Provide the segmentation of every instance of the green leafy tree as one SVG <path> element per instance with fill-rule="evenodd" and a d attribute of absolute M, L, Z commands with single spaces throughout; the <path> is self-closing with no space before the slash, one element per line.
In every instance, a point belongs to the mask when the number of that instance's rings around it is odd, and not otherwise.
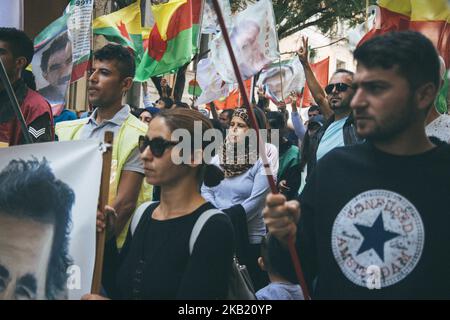
<path fill-rule="evenodd" d="M 310 26 L 315 26 L 325 33 L 329 32 L 338 21 L 348 21 L 351 25 L 355 25 L 361 23 L 365 20 L 366 0 L 276 0 L 272 0 L 277 24 L 278 35 L 280 39 L 284 38 Z M 246 7 L 246 3 L 255 1 L 235 0 L 231 0 L 232 11 L 239 11 Z M 377 0 L 370 0 L 368 4 L 375 4 Z"/>

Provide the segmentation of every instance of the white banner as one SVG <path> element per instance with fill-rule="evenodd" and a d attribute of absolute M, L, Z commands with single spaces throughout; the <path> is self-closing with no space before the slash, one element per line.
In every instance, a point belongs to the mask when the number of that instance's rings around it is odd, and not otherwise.
<path fill-rule="evenodd" d="M 23 30 L 23 0 L 0 0 L 0 27 L 13 27 L 17 29 Z"/>
<path fill-rule="evenodd" d="M 295 56 L 292 60 L 287 63 L 276 64 L 261 73 L 256 86 L 263 86 L 265 90 L 266 96 L 270 98 L 275 103 L 282 102 L 283 98 L 287 98 L 292 91 L 299 93 L 303 90 L 306 80 L 304 70 L 299 59 Z"/>
<path fill-rule="evenodd" d="M 202 23 L 201 33 L 206 34 L 215 34 L 220 32 L 220 28 L 214 8 L 211 0 L 204 0 L 203 8 Z M 232 16 L 230 4 L 229 0 L 218 0 L 219 5 L 221 8 L 221 10 L 228 30 L 232 28 Z"/>
<path fill-rule="evenodd" d="M 69 84 L 81 78 L 87 68 L 90 54 L 91 42 L 91 35 L 93 0 L 72 0 L 65 9 L 63 15 L 46 27 L 40 34 L 35 37 L 34 42 L 35 53 L 33 58 L 32 65 L 36 83 L 37 90 L 51 104 L 54 116 L 58 116 L 63 109 L 66 103 L 66 95 Z"/>
<path fill-rule="evenodd" d="M 76 81 L 82 77 L 84 72 L 87 68 L 87 64 L 90 56 L 92 32 L 92 24 L 93 0 L 72 0 L 70 4 L 70 14 L 67 23 L 69 34 L 72 40 L 73 56 L 73 63 L 72 82 Z"/>
<path fill-rule="evenodd" d="M 100 184 L 102 161 L 102 153 L 99 148 L 100 143 L 95 141 L 69 141 L 34 144 L 0 149 L 0 282 L 5 285 L 0 287 L 0 299 L 79 299 L 82 295 L 90 292 L 94 268 L 96 236 L 96 215 Z"/>
<path fill-rule="evenodd" d="M 197 81 L 199 85 L 202 90 L 202 93 L 196 101 L 195 104 L 196 106 L 208 103 L 218 99 L 224 97 L 228 96 L 230 89 L 230 85 L 224 82 L 216 70 L 209 57 L 198 62 L 197 69 Z"/>
<path fill-rule="evenodd" d="M 279 58 L 278 41 L 275 24 L 275 18 L 271 0 L 261 0 L 248 6 L 247 9 L 236 15 L 233 20 L 233 28 L 230 33 L 230 39 L 238 64 L 242 77 L 245 80 L 250 78 Z M 224 81 L 229 83 L 233 83 L 237 82 L 226 45 L 220 33 L 211 43 L 211 57 L 216 69 Z"/>

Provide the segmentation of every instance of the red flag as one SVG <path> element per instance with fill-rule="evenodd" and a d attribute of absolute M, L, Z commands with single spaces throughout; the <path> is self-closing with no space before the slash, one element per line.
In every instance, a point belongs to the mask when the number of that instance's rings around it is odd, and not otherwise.
<path fill-rule="evenodd" d="M 230 109 L 234 109 L 238 107 L 243 106 L 243 100 L 240 93 L 239 89 L 234 89 L 236 90 L 231 91 L 229 95 L 223 100 L 216 100 L 215 99 L 214 104 L 218 110 Z M 249 97 L 251 100 L 251 94 L 252 78 L 249 79 L 244 81 L 244 84 Z"/>
<path fill-rule="evenodd" d="M 312 71 L 313 71 L 318 81 L 323 88 L 328 84 L 329 74 L 329 57 L 326 58 L 316 63 L 311 64 Z M 305 86 L 303 103 L 302 107 L 308 107 L 312 104 L 314 104 L 314 100 L 307 85 L 307 83 Z"/>

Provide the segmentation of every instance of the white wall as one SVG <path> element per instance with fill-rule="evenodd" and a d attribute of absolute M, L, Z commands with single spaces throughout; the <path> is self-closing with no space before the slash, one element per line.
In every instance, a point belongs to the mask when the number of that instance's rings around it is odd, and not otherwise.
<path fill-rule="evenodd" d="M 342 61 L 345 65 L 343 67 L 352 71 L 355 71 L 356 67 L 347 40 L 343 40 L 331 45 L 329 44 L 345 36 L 345 28 L 341 25 L 338 29 L 337 35 L 333 38 L 324 36 L 316 27 L 310 27 L 303 30 L 281 40 L 280 41 L 280 53 L 295 51 L 298 49 L 301 44 L 301 35 L 305 36 L 309 38 L 309 46 L 312 48 L 323 47 L 316 50 L 316 55 L 310 62 L 317 62 L 329 56 L 330 58 L 330 65 L 329 74 L 331 75 L 337 68 L 337 64 L 338 60 Z M 282 55 L 282 59 L 287 59 L 293 55 Z"/>
<path fill-rule="evenodd" d="M 23 0 L 0 0 L 0 27 L 13 27 L 18 29 L 23 30 L 24 25 L 23 20 Z"/>

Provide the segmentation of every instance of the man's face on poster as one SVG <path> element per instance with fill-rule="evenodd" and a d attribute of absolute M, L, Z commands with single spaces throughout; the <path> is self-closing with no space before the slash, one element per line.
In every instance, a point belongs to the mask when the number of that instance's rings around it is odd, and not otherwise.
<path fill-rule="evenodd" d="M 53 86 L 60 86 L 65 85 L 70 79 L 72 68 L 72 51 L 70 42 L 67 42 L 65 48 L 59 50 L 50 55 L 48 63 L 47 71 L 43 74 L 45 79 Z"/>
<path fill-rule="evenodd" d="M 232 37 L 236 44 L 238 48 L 245 51 L 254 47 L 258 45 L 257 40 L 258 36 L 260 32 L 260 28 L 255 22 L 251 21 L 244 21 L 239 24 L 236 28 Z"/>
<path fill-rule="evenodd" d="M 44 223 L 33 220 L 29 218 L 18 216 L 14 216 L 0 212 L 0 300 L 21 300 L 46 299 L 46 290 L 47 270 L 50 258 L 54 231 L 54 225 L 51 223 Z"/>

